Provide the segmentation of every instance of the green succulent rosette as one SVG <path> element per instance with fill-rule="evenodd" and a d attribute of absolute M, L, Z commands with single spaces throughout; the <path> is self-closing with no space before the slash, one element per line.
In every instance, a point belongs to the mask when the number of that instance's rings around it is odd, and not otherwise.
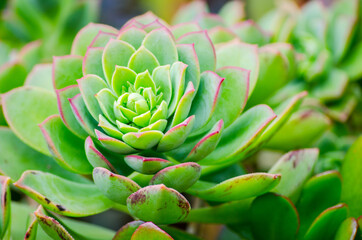
<path fill-rule="evenodd" d="M 280 174 L 236 172 L 218 182 L 200 179 L 229 167 L 239 169 L 237 163 L 248 157 L 268 141 L 298 107 L 306 93 L 302 92 L 292 97 L 274 109 L 264 104 L 253 106 L 243 112 L 250 94 L 256 89 L 259 69 L 258 47 L 254 45 L 242 43 L 237 39 L 225 44 L 214 46 L 207 31 L 171 27 L 150 12 L 132 19 L 119 30 L 106 25 L 92 23 L 83 28 L 74 39 L 70 55 L 54 57 L 51 78 L 53 89 L 32 85 L 18 88 L 5 94 L 2 99 L 6 119 L 11 129 L 1 129 L 4 148 L 11 148 L 1 160 L 1 170 L 15 181 L 14 185 L 45 208 L 36 210 L 37 221 L 48 234 L 68 233 L 72 237 L 74 229 L 50 212 L 73 217 L 89 216 L 113 208 L 123 211 L 142 221 L 130 223 L 131 229 L 151 229 L 164 236 L 165 232 L 154 224 L 162 225 L 186 221 L 193 211 L 183 192 L 208 201 L 228 205 L 263 194 L 274 188 L 280 181 Z M 10 156 L 25 166 L 16 172 L 6 160 Z M 49 81 L 49 76 L 32 75 L 45 81 Z M 118 233 L 118 239 L 124 239 L 125 230 Z M 176 234 L 174 229 L 165 227 L 170 235 Z M 17 153 L 12 142 L 22 147 Z M 81 176 L 93 176 L 93 183 Z M 49 157 L 53 157 L 58 165 L 53 166 Z M 25 162 L 26 152 L 33 152 Z M 35 161 L 41 157 L 45 161 Z M 28 116 L 23 119 L 19 114 Z M 45 219 L 51 226 L 44 224 Z"/>

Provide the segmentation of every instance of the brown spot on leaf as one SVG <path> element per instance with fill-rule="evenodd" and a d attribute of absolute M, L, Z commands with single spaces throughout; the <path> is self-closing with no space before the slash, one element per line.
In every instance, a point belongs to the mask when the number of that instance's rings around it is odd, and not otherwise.
<path fill-rule="evenodd" d="M 66 209 L 61 205 L 57 204 L 56 207 L 57 207 L 59 211 L 65 211 Z"/>
<path fill-rule="evenodd" d="M 138 191 L 140 192 L 137 192 L 131 195 L 130 198 L 131 204 L 143 204 L 147 199 L 147 195 L 142 191 Z"/>
<path fill-rule="evenodd" d="M 51 201 L 47 198 L 44 198 L 44 199 L 48 205 Z"/>

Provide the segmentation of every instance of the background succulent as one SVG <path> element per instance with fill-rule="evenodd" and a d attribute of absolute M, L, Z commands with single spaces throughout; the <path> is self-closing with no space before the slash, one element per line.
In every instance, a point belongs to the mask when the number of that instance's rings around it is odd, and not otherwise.
<path fill-rule="evenodd" d="M 39 76 L 48 75 L 51 71 L 51 65 L 45 63 L 50 61 L 52 56 L 58 54 L 66 54 L 70 49 L 73 38 L 78 31 L 90 21 L 95 21 L 98 15 L 96 9 L 98 5 L 98 1 L 45 1 L 29 1 L 16 0 L 12 1 L 2 1 L 3 6 L 0 11 L 0 95 L 19 86 L 31 84 L 40 86 L 44 84 L 44 87 L 51 87 L 49 83 L 39 81 Z M 0 125 L 6 125 L 2 110 L 0 110 Z M 39 65 L 33 70 L 34 65 L 39 63 L 44 63 L 43 65 Z"/>
<path fill-rule="evenodd" d="M 72 45 L 71 56 L 54 57 L 52 70 L 54 90 L 46 87 L 32 85 L 18 88 L 4 95 L 2 99 L 6 119 L 14 134 L 7 129 L 2 129 L 4 142 L 20 142 L 15 135 L 28 145 L 20 144 L 25 150 L 17 152 L 11 144 L 5 144 L 2 171 L 14 180 L 25 170 L 21 178 L 13 185 L 46 208 L 36 210 L 37 221 L 48 234 L 65 234 L 70 240 L 73 232 L 48 210 L 66 216 L 80 217 L 100 213 L 112 207 L 128 213 L 141 220 L 154 223 L 131 223 L 141 227 L 165 234 L 153 224 L 170 224 L 185 220 L 191 214 L 189 201 L 179 192 L 184 192 L 208 201 L 234 206 L 231 201 L 238 201 L 265 193 L 277 185 L 281 175 L 265 173 L 241 174 L 237 172 L 216 181 L 206 181 L 199 178 L 234 165 L 256 151 L 282 126 L 307 93 L 301 92 L 273 110 L 265 105 L 251 106 L 246 112 L 242 113 L 248 99 L 255 87 L 258 76 L 259 62 L 256 46 L 245 44 L 237 40 L 215 49 L 206 31 L 184 27 L 171 28 L 150 12 L 128 21 L 119 31 L 109 26 L 100 24 L 89 24 L 78 33 Z M 26 165 L 18 164 L 25 159 L 20 153 L 33 151 L 33 156 L 28 156 Z M 93 174 L 94 184 L 80 175 Z M 10 156 L 17 160 L 7 165 L 6 159 Z M 49 163 L 51 154 L 59 165 Z M 21 169 L 15 171 L 12 164 L 21 165 Z M 49 82 L 49 75 L 40 78 L 45 82 Z M 175 234 L 173 229 L 166 229 L 171 235 Z M 45 227 L 44 222 L 52 224 L 51 228 Z M 39 156 L 46 160 L 34 162 Z M 235 47 L 240 47 L 238 52 L 231 52 Z M 23 118 L 19 114 L 28 116 Z"/>

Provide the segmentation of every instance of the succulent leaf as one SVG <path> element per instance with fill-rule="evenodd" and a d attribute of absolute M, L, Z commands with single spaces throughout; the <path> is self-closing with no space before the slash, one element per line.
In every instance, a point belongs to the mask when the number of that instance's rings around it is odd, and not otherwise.
<path fill-rule="evenodd" d="M 179 193 L 175 190 L 168 188 L 162 184 L 158 185 L 153 185 L 145 187 L 132 194 L 127 200 L 127 206 L 131 214 L 144 221 L 151 221 L 158 224 L 169 224 L 181 221 L 183 219 L 186 217 L 190 210 L 190 205 L 186 199 Z M 154 211 L 149 211 L 149 209 L 154 209 Z"/>
<path fill-rule="evenodd" d="M 92 184 L 78 183 L 64 179 L 52 174 L 39 171 L 31 171 L 29 170 L 24 172 L 22 176 L 14 185 L 43 206 L 56 213 L 67 216 L 76 216 L 74 217 L 86 216 L 102 212 L 112 207 L 112 202 L 105 197 L 101 192 L 99 192 L 96 186 Z"/>
<path fill-rule="evenodd" d="M 133 193 L 140 189 L 139 185 L 128 178 L 121 175 L 115 174 L 104 168 L 96 167 L 93 171 L 93 179 L 96 185 L 101 192 L 111 200 L 120 204 L 125 204 L 128 197 Z"/>
<path fill-rule="evenodd" d="M 222 202 L 241 200 L 244 199 L 260 195 L 265 193 L 277 186 L 281 179 L 281 175 L 276 174 L 258 173 L 252 173 L 229 179 L 218 184 L 209 183 L 200 181 L 193 185 L 187 192 L 200 197 L 200 198 L 211 201 Z"/>

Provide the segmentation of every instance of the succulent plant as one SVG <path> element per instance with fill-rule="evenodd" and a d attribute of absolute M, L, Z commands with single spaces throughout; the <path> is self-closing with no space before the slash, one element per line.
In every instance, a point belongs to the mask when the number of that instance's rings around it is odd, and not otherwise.
<path fill-rule="evenodd" d="M 295 81 L 288 87 L 291 94 L 295 88 L 298 91 L 305 89 L 309 91 L 311 96 L 319 101 L 318 105 L 320 109 L 329 115 L 332 119 L 342 122 L 346 122 L 356 106 L 361 93 L 360 89 L 356 83 L 361 77 L 361 71 L 357 66 L 360 61 L 360 53 L 361 26 L 360 17 L 361 13 L 359 9 L 360 1 L 338 1 L 326 7 L 321 1 L 313 1 L 306 4 L 300 9 L 292 4 L 285 5 L 273 11 L 265 16 L 259 23 L 263 29 L 272 33 L 274 41 L 290 42 L 300 54 L 299 67 L 299 81 Z"/>
<path fill-rule="evenodd" d="M 196 221 L 203 213 L 202 209 L 191 210 L 190 203 L 183 193 L 209 201 L 219 203 L 218 207 L 228 212 L 240 213 L 253 197 L 266 193 L 275 187 L 280 181 L 280 174 L 235 172 L 217 181 L 200 180 L 228 167 L 240 169 L 238 163 L 259 149 L 287 120 L 298 107 L 306 93 L 302 92 L 292 97 L 273 110 L 266 105 L 252 105 L 243 113 L 247 100 L 256 87 L 259 72 L 259 60 L 256 46 L 235 41 L 215 47 L 206 31 L 199 31 L 186 26 L 173 28 L 150 12 L 130 20 L 119 30 L 103 24 L 89 24 L 78 33 L 73 42 L 71 55 L 54 58 L 52 68 L 53 89 L 49 90 L 43 85 L 21 87 L 4 94 L 2 102 L 6 119 L 12 132 L 7 127 L 0 130 L 3 151 L 0 170 L 14 181 L 14 186 L 44 207 L 37 210 L 28 231 L 31 236 L 36 233 L 32 226 L 39 224 L 49 236 L 77 239 L 77 231 L 51 212 L 65 216 L 78 217 L 96 214 L 113 207 L 140 220 L 127 225 L 116 234 L 114 239 L 131 239 L 142 239 L 149 234 L 156 239 L 172 239 L 165 232 L 176 238 L 185 234 L 169 227 L 163 230 L 156 225 L 170 224 L 182 221 Z M 38 81 L 49 82 L 49 75 L 39 76 Z M 94 183 L 83 177 L 92 174 Z M 11 158 L 15 160 L 10 163 L 5 159 Z M 268 72 L 260 72 L 266 78 Z M 285 67 L 281 72 L 291 70 Z"/>
<path fill-rule="evenodd" d="M 80 1 L 62 0 L 46 1 L 36 0 L 32 1 L 22 0 L 6 1 L 3 11 L 0 10 L 0 32 L 1 40 L 9 45 L 13 48 L 18 48 L 29 42 L 41 39 L 43 41 L 42 52 L 43 56 L 49 58 L 53 55 L 62 54 L 69 52 L 72 40 L 78 31 L 89 22 L 97 19 L 98 14 L 97 9 L 99 4 L 97 0 Z"/>
<path fill-rule="evenodd" d="M 91 21 L 96 20 L 97 16 L 95 9 L 97 5 L 97 1 L 46 1 L 32 1 L 15 0 L 10 2 L 2 1 L 3 7 L 0 13 L 0 95 L 10 90 L 23 85 L 42 86 L 49 89 L 52 89 L 50 82 L 43 81 L 41 76 L 48 75 L 51 71 L 51 64 L 44 64 L 50 61 L 53 54 L 66 54 L 70 50 L 71 42 L 78 30 Z M 0 125 L 6 125 L 3 115 L 0 104 Z M 33 69 L 34 65 L 42 62 L 42 64 Z"/>

